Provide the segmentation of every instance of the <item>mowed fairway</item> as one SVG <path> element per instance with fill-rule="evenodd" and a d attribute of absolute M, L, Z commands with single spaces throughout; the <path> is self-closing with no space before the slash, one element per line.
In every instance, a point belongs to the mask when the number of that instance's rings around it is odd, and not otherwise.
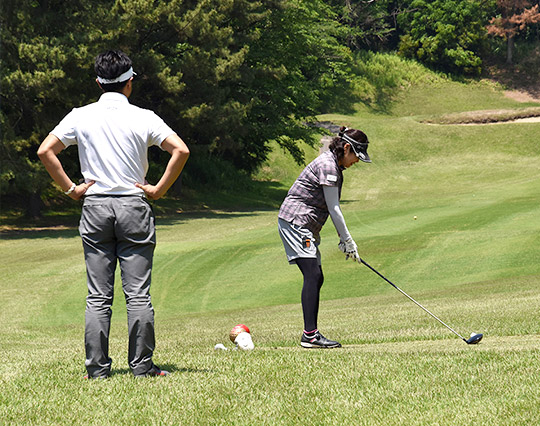
<path fill-rule="evenodd" d="M 297 268 L 287 264 L 276 228 L 278 204 L 300 169 L 277 150 L 270 160 L 266 176 L 279 176 L 275 210 L 215 210 L 159 219 L 152 294 L 156 315 L 157 345 L 154 362 L 173 373 L 165 379 L 134 379 L 128 370 L 126 316 L 121 286 L 117 285 L 111 334 L 112 377 L 104 381 L 85 381 L 83 336 L 86 287 L 81 243 L 75 228 L 3 234 L 0 244 L 0 324 L 0 424 L 71 425 L 347 424 L 356 425 L 540 425 L 540 178 L 540 123 L 469 126 L 441 126 L 422 124 L 419 119 L 428 115 L 482 109 L 522 108 L 488 85 L 449 83 L 411 89 L 387 115 L 361 110 L 355 115 L 325 115 L 321 119 L 364 129 L 370 138 L 373 164 L 358 164 L 346 171 L 341 206 L 362 258 L 467 338 L 472 332 L 485 334 L 482 342 L 470 347 L 364 266 L 347 262 L 337 248 L 338 239 L 330 220 L 323 230 L 321 247 L 325 277 L 318 323 L 324 334 L 343 343 L 344 348 L 324 351 L 299 348 L 302 319 L 300 304 L 301 276 Z M 238 322 L 249 325 L 256 348 L 253 352 L 213 351 L 216 342 L 232 348 L 227 331 Z M 309 161 L 318 153 L 306 149 Z"/>

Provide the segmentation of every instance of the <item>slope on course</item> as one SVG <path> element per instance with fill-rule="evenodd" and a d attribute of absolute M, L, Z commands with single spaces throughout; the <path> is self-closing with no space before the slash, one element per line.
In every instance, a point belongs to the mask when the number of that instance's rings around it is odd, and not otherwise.
<path fill-rule="evenodd" d="M 77 229 L 39 231 L 5 235 L 0 243 L 1 273 L 0 348 L 0 418 L 4 424 L 126 424 L 319 424 L 450 425 L 539 424 L 537 380 L 540 357 L 538 309 L 540 301 L 540 216 L 538 174 L 540 124 L 503 124 L 496 126 L 430 126 L 421 122 L 425 116 L 463 111 L 518 107 L 489 86 L 449 83 L 411 88 L 387 115 L 360 108 L 356 115 L 327 115 L 320 118 L 367 131 L 373 165 L 360 164 L 345 172 L 342 206 L 347 223 L 364 259 L 461 333 L 484 332 L 484 340 L 475 347 L 468 346 L 366 268 L 346 261 L 337 249 L 338 239 L 330 222 L 321 232 L 325 276 L 319 320 L 321 331 L 345 344 L 339 351 L 305 351 L 298 346 L 302 323 L 299 301 L 301 276 L 296 267 L 287 265 L 276 229 L 276 210 L 216 210 L 181 214 L 160 219 L 152 291 L 157 331 L 156 363 L 173 372 L 166 380 L 135 380 L 130 377 L 126 359 L 126 318 L 120 284 L 117 288 L 111 333 L 112 378 L 101 382 L 82 382 L 85 275 Z M 300 169 L 277 149 L 259 177 L 279 178 L 275 190 L 277 206 Z M 236 322 L 249 325 L 256 347 L 252 352 L 212 350 L 217 342 L 233 349 L 226 334 Z M 306 148 L 306 158 L 313 158 L 318 151 Z"/>

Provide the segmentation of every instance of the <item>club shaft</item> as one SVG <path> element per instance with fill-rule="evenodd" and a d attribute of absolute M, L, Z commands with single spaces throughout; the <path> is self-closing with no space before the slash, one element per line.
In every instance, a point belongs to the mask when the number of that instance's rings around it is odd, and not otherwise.
<path fill-rule="evenodd" d="M 383 279 L 395 288 L 401 293 L 417 305 L 452 332 L 466 342 L 466 339 L 444 322 L 418 302 L 397 286 L 368 264 L 363 260 L 360 262 L 365 265 Z"/>

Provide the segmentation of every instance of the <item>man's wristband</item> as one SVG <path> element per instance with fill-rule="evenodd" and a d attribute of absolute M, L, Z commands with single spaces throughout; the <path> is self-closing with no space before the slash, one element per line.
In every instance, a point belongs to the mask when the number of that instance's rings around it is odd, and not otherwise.
<path fill-rule="evenodd" d="M 72 193 L 75 189 L 76 188 L 76 184 L 74 183 L 73 182 L 71 186 L 66 192 L 65 190 L 64 194 L 68 195 Z"/>

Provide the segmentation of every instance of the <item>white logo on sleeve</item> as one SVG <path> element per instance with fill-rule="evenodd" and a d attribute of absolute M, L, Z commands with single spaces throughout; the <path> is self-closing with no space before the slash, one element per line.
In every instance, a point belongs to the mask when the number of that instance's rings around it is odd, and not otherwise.
<path fill-rule="evenodd" d="M 335 175 L 328 174 L 327 176 L 327 180 L 330 182 L 337 182 L 338 177 Z"/>

